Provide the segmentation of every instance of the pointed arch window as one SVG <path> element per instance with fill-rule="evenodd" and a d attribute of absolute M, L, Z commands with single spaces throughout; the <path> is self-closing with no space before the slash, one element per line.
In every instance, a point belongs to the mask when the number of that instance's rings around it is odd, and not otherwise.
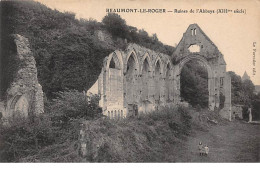
<path fill-rule="evenodd" d="M 110 68 L 114 68 L 115 70 L 116 67 L 115 62 L 113 56 L 110 62 L 109 67 Z"/>
<path fill-rule="evenodd" d="M 196 36 L 197 32 L 195 27 L 194 29 L 191 29 L 191 34 L 192 36 Z"/>

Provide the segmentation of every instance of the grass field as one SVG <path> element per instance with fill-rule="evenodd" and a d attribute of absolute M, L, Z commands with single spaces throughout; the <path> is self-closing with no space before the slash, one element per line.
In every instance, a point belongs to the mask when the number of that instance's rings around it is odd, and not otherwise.
<path fill-rule="evenodd" d="M 181 162 L 260 162 L 260 125 L 256 125 L 247 123 L 243 121 L 237 121 L 227 122 L 229 123 L 212 126 L 206 131 L 193 130 L 192 134 L 186 138 L 184 142 L 180 143 L 172 148 L 172 154 L 164 161 Z M 208 145 L 210 150 L 208 156 L 199 156 L 197 147 L 200 140 L 203 143 Z"/>

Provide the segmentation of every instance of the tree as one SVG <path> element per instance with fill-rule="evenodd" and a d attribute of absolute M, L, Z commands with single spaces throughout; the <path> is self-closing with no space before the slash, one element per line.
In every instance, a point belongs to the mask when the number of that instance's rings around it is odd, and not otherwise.
<path fill-rule="evenodd" d="M 255 88 L 254 85 L 251 80 L 246 80 L 242 82 L 241 77 L 237 75 L 233 72 L 228 72 L 231 77 L 231 96 L 232 104 L 241 104 L 246 106 L 250 106 L 251 104 L 254 93 Z"/>
<path fill-rule="evenodd" d="M 208 91 L 207 72 L 206 68 L 202 65 L 197 63 L 197 61 L 191 61 L 187 63 L 186 63 L 183 68 L 180 76 L 181 90 L 181 96 L 182 98 L 193 106 L 197 106 L 205 108 L 208 106 Z"/>
<path fill-rule="evenodd" d="M 59 123 L 63 123 L 65 124 L 71 119 L 81 118 L 90 119 L 101 116 L 101 109 L 100 109 L 98 104 L 99 98 L 95 95 L 91 97 L 87 96 L 82 92 L 80 92 L 76 90 L 64 90 L 66 91 L 61 91 L 56 93 L 56 98 L 52 100 L 52 103 L 50 107 L 50 110 L 53 118 L 57 120 L 54 120 Z"/>
<path fill-rule="evenodd" d="M 254 95 L 252 99 L 252 105 L 253 109 L 252 110 L 252 114 L 253 120 L 259 120 L 260 118 L 260 93 L 258 93 Z"/>
<path fill-rule="evenodd" d="M 79 91 L 88 90 L 96 81 L 101 71 L 103 64 L 103 59 L 117 48 L 124 49 L 126 43 L 122 43 L 126 37 L 127 42 L 136 43 L 147 48 L 171 55 L 173 47 L 163 45 L 160 41 L 154 41 L 145 30 L 138 32 L 137 28 L 126 25 L 126 21 L 117 14 L 110 13 L 104 17 L 102 23 L 92 19 L 86 20 L 83 19 L 79 20 L 75 19 L 75 14 L 69 12 L 63 13 L 49 8 L 38 2 L 30 1 L 5 1 L 0 3 L 2 12 L 1 42 L 2 46 L 1 54 L 2 58 L 1 75 L 0 77 L 1 85 L 0 95 L 3 96 L 12 79 L 12 75 L 16 68 L 15 63 L 11 55 L 15 53 L 16 46 L 11 44 L 13 41 L 8 40 L 8 35 L 13 34 L 19 34 L 29 39 L 31 49 L 35 58 L 38 75 L 38 79 L 48 99 L 54 98 L 53 93 L 67 89 L 75 89 Z M 100 43 L 95 33 L 97 29 L 102 31 L 109 32 L 114 36 L 114 40 L 110 46 L 105 43 Z"/>
<path fill-rule="evenodd" d="M 108 13 L 102 20 L 102 22 L 105 26 L 108 31 L 115 37 L 117 36 L 123 38 L 123 39 L 127 37 L 128 31 L 128 27 L 125 20 L 121 18 L 121 16 L 115 13 Z"/>
<path fill-rule="evenodd" d="M 260 99 L 259 94 L 255 94 L 254 91 L 255 91 L 255 87 L 251 80 L 248 80 L 242 81 L 240 76 L 237 75 L 233 72 L 227 72 L 230 74 L 231 78 L 231 96 L 232 104 L 238 104 L 243 105 L 243 110 L 244 118 L 247 118 L 248 116 L 248 112 L 247 114 L 248 107 L 252 107 L 252 115 L 254 120 L 260 118 L 260 106 L 259 108 L 260 103 Z"/>
<path fill-rule="evenodd" d="M 44 147 L 51 144 L 55 141 L 55 127 L 53 127 L 49 118 L 44 114 L 34 117 L 33 121 L 26 118 L 22 116 L 17 116 L 13 118 L 8 119 L 8 125 L 0 124 L 0 162 L 12 162 L 17 161 L 22 158 L 28 155 L 36 154 L 40 148 Z"/>
<path fill-rule="evenodd" d="M 152 38 L 154 41 L 158 41 L 158 38 L 156 33 L 155 32 L 152 36 Z"/>
<path fill-rule="evenodd" d="M 232 104 L 243 104 L 243 98 L 242 100 L 243 95 L 242 90 L 242 82 L 241 77 L 235 74 L 235 72 L 230 71 L 228 72 L 231 78 L 231 100 Z"/>
<path fill-rule="evenodd" d="M 243 94 L 241 98 L 242 98 L 242 102 L 245 104 L 243 105 L 252 106 L 252 102 L 253 100 L 255 87 L 251 80 L 246 80 L 242 82 L 242 92 Z"/>

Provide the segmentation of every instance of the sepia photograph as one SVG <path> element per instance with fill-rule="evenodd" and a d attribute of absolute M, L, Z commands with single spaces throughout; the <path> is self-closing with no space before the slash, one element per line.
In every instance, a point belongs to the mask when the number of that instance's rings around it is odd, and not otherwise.
<path fill-rule="evenodd" d="M 0 0 L 0 163 L 16 163 L 145 163 L 260 163 L 260 9 L 260 0 L 109 0 Z"/>

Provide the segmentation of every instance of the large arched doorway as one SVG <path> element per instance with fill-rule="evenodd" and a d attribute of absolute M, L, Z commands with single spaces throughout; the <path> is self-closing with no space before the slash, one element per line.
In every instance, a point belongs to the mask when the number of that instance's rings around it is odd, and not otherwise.
<path fill-rule="evenodd" d="M 208 100 L 207 104 L 209 109 L 213 111 L 216 106 L 216 101 L 218 96 L 215 91 L 216 90 L 214 86 L 216 85 L 215 82 L 216 82 L 213 73 L 212 67 L 208 61 L 200 55 L 193 54 L 186 57 L 179 62 L 175 75 L 176 77 L 176 85 L 177 83 L 176 95 L 179 100 L 181 100 L 181 96 L 184 96 L 181 92 L 181 83 L 180 79 L 182 71 L 185 65 L 196 65 L 198 71 L 203 72 L 201 76 L 205 76 L 201 79 L 204 79 L 204 87 L 202 86 L 199 87 L 204 91 L 204 96 L 209 98 L 206 100 Z M 194 78 L 194 76 L 196 72 L 194 71 L 190 77 L 187 77 L 187 75 L 185 75 L 187 80 L 186 83 L 191 83 L 191 82 L 193 78 L 194 80 L 196 84 L 198 82 L 196 78 L 195 79 Z M 195 99 L 199 99 L 203 94 L 198 88 L 197 91 L 198 93 L 197 97 L 193 95 L 192 97 Z M 199 104 L 196 101 L 191 104 Z M 191 62 L 196 62 L 197 60 L 197 64 L 195 64 Z M 208 93 L 207 97 L 205 94 L 205 93 Z M 203 89 L 205 88 L 207 88 L 207 90 Z M 195 88 L 191 89 L 194 90 L 194 89 Z M 207 71 L 207 76 L 206 74 Z M 190 101 L 189 99 L 188 102 Z"/>
<path fill-rule="evenodd" d="M 190 61 L 186 62 L 181 71 L 180 76 L 180 93 L 181 99 L 187 102 L 194 107 L 205 108 L 209 107 L 208 106 L 209 95 L 208 84 L 208 72 L 205 64 L 202 62 L 198 60 L 188 60 Z"/>

